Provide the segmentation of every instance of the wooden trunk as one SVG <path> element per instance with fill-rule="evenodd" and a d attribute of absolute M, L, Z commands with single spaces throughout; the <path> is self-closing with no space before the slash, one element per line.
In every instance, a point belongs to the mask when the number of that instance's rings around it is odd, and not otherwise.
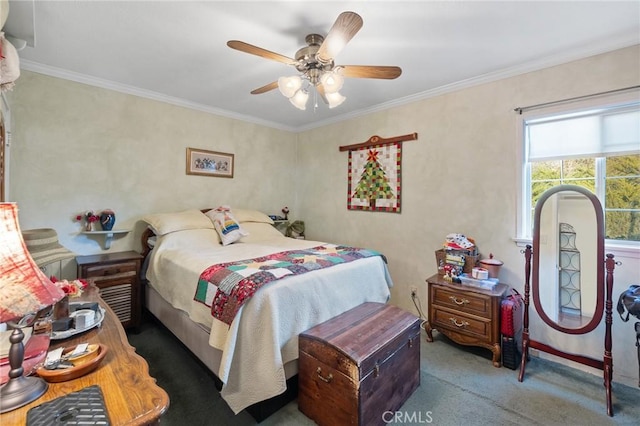
<path fill-rule="evenodd" d="M 385 424 L 383 413 L 397 411 L 420 384 L 420 322 L 417 317 L 394 306 L 377 303 L 365 303 L 308 330 L 299 336 L 299 389 L 298 402 L 300 411 L 320 425 L 366 425 Z"/>

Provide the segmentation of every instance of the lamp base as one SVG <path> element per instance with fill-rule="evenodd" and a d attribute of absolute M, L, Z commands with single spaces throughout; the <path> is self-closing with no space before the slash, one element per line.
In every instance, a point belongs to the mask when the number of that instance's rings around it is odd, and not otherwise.
<path fill-rule="evenodd" d="M 9 363 L 11 368 L 9 372 L 9 381 L 0 388 L 0 413 L 8 412 L 23 406 L 35 400 L 41 396 L 46 392 L 48 385 L 45 381 L 38 377 L 23 376 L 24 370 L 22 366 L 24 359 L 24 343 L 23 345 L 24 334 L 19 324 L 9 322 L 9 325 L 15 327 L 10 337 Z"/>
<path fill-rule="evenodd" d="M 28 377 L 22 376 L 17 378 L 13 378 L 0 388 L 0 413 L 8 412 L 23 406 L 35 400 L 41 396 L 46 392 L 48 385 L 45 381 L 38 377 Z"/>

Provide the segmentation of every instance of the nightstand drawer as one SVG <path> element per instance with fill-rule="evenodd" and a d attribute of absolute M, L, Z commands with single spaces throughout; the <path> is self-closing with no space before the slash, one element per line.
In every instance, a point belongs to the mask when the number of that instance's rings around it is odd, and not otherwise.
<path fill-rule="evenodd" d="M 444 287 L 433 285 L 431 299 L 433 304 L 451 308 L 461 312 L 468 313 L 486 318 L 491 318 L 492 297 L 480 294 L 476 294 L 468 291 L 457 291 Z"/>
<path fill-rule="evenodd" d="M 466 315 L 458 311 L 441 308 L 437 306 L 433 306 L 433 324 L 434 328 L 440 328 L 452 330 L 460 334 L 472 336 L 479 340 L 490 341 L 492 321 L 489 319 Z"/>
<path fill-rule="evenodd" d="M 85 267 L 84 270 L 86 278 L 97 278 L 104 277 L 109 279 L 122 276 L 130 276 L 136 274 L 138 267 L 138 261 L 132 261 L 130 262 L 120 262 L 116 264 L 98 264 Z"/>

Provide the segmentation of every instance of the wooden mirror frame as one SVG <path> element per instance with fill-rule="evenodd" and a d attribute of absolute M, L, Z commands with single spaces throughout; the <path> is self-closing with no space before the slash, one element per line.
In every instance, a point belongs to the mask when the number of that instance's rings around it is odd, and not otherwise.
<path fill-rule="evenodd" d="M 571 328 L 565 327 L 552 320 L 546 313 L 541 303 L 540 296 L 540 252 L 540 227 L 543 208 L 546 201 L 553 196 L 562 192 L 576 192 L 582 194 L 590 200 L 594 208 L 596 223 L 596 259 L 604 259 L 604 218 L 601 204 L 595 194 L 582 187 L 571 185 L 559 185 L 544 192 L 536 205 L 534 219 L 533 244 L 533 262 L 532 279 L 533 301 L 537 313 L 546 324 L 558 331 L 569 334 L 585 334 L 591 332 L 600 324 L 604 310 L 604 289 L 605 285 L 604 278 L 604 262 L 598 263 L 596 269 L 596 307 L 592 318 L 585 326 L 578 328 Z"/>
<path fill-rule="evenodd" d="M 543 204 L 552 195 L 560 191 L 576 191 L 588 196 L 594 206 L 596 212 L 598 225 L 598 240 L 597 247 L 599 263 L 597 270 L 597 304 L 596 311 L 600 311 L 585 327 L 574 329 L 568 329 L 559 325 L 547 318 L 544 322 L 560 332 L 571 334 L 585 334 L 592 330 L 601 322 L 603 305 L 604 306 L 605 322 L 604 351 L 603 359 L 597 359 L 583 355 L 566 352 L 530 338 L 529 329 L 529 313 L 530 299 L 531 259 L 533 256 L 534 272 L 534 305 L 543 320 L 546 315 L 539 305 L 539 284 L 538 280 L 539 268 L 539 259 L 535 255 L 531 245 L 527 245 L 524 252 L 525 260 L 524 317 L 523 316 L 522 356 L 518 381 L 523 381 L 530 348 L 544 352 L 598 369 L 603 370 L 607 409 L 607 414 L 613 417 L 612 391 L 613 363 L 611 350 L 612 346 L 612 308 L 613 272 L 616 264 L 613 254 L 607 254 L 605 260 L 604 251 L 604 222 L 601 204 L 594 195 L 584 188 L 571 185 L 560 185 L 546 191 L 536 205 L 533 243 L 537 251 L 540 246 L 540 216 Z M 606 269 L 606 280 L 603 276 L 603 262 Z"/>

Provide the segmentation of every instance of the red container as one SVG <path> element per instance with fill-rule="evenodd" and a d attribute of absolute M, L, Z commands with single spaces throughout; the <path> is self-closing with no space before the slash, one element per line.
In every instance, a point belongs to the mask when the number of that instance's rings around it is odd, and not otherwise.
<path fill-rule="evenodd" d="M 501 332 L 503 336 L 510 337 L 515 337 L 518 332 L 522 329 L 523 319 L 523 298 L 515 289 L 511 289 L 512 294 L 503 299 L 501 303 Z"/>

